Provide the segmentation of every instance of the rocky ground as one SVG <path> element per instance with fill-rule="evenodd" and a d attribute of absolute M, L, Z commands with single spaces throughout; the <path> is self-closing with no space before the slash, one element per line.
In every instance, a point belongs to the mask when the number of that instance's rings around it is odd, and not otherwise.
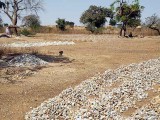
<path fill-rule="evenodd" d="M 22 54 L 12 56 L 6 61 L 3 59 L 0 60 L 0 81 L 4 81 L 0 83 L 0 120 L 24 120 L 26 114 L 26 119 L 30 119 L 29 117 L 36 118 L 35 113 L 39 116 L 40 114 L 44 117 L 61 117 L 71 115 L 72 118 L 77 119 L 88 117 L 96 118 L 101 115 L 102 118 L 110 115 L 98 111 L 107 111 L 114 117 L 121 119 L 123 118 L 128 119 L 135 119 L 135 117 L 145 116 L 149 115 L 151 120 L 157 119 L 157 114 L 159 110 L 158 104 L 159 96 L 159 87 L 158 79 L 154 80 L 144 76 L 145 71 L 141 70 L 124 72 L 117 69 L 122 70 L 128 66 L 134 66 L 137 67 L 137 64 L 130 64 L 133 63 L 139 63 L 143 61 L 148 61 L 150 59 L 154 60 L 160 56 L 160 41 L 159 37 L 149 37 L 128 39 L 126 38 L 118 38 L 118 36 L 108 35 L 82 35 L 38 34 L 32 37 L 8 38 L 0 39 L 1 44 L 10 45 L 13 43 L 21 44 L 18 43 L 27 43 L 28 46 L 31 43 L 42 43 L 58 41 L 72 41 L 76 43 L 73 45 L 53 45 L 29 48 L 29 47 L 22 48 L 13 47 L 18 51 L 26 49 L 27 51 L 33 49 L 42 55 L 31 54 L 31 56 L 25 55 L 29 57 L 47 62 L 44 67 L 17 67 L 18 62 L 11 61 L 16 64 L 8 66 L 8 62 L 15 58 L 17 59 L 22 58 L 22 61 L 31 62 L 24 58 Z M 155 79 L 157 67 L 153 64 L 148 63 L 151 67 L 146 69 Z M 51 106 L 55 109 L 59 110 L 63 109 L 63 113 L 59 112 L 50 111 Z M 42 102 L 45 108 L 39 107 L 34 113 L 33 108 L 37 108 Z M 59 51 L 64 51 L 64 57 L 59 57 Z M 49 98 L 54 98 L 49 100 L 52 105 L 43 102 Z M 62 108 L 54 107 L 53 101 L 59 106 L 65 106 Z M 141 80 L 133 78 L 137 75 L 142 80 L 144 84 L 141 84 Z M 69 98 L 63 94 L 69 95 L 70 100 L 66 106 L 67 99 Z M 125 102 L 120 103 L 120 100 L 116 101 L 115 99 L 120 98 Z M 116 69 L 108 71 L 103 72 L 108 69 Z M 118 68 L 122 65 L 127 65 L 127 66 Z M 71 101 L 76 104 L 70 105 Z M 43 112 L 47 109 L 48 114 Z M 142 65 L 138 64 L 138 69 Z M 91 76 L 96 76 L 88 80 Z M 156 72 L 154 74 L 151 69 L 152 69 Z M 110 78 L 104 77 L 110 75 Z M 104 100 L 109 101 L 107 104 Z M 137 85 L 133 85 L 136 81 Z M 140 89 L 140 93 L 136 91 Z M 118 92 L 121 96 L 117 96 Z M 95 75 L 100 72 L 101 74 Z M 93 91 L 98 91 L 99 93 L 95 92 Z M 128 95 L 130 99 L 127 99 Z M 61 98 L 67 98 L 66 100 Z M 45 110 L 41 111 L 41 108 Z M 94 113 L 91 116 L 90 113 Z M 85 89 L 89 91 L 84 91 Z M 33 111 L 29 113 L 28 111 Z M 44 116 L 49 115 L 51 116 Z"/>
<path fill-rule="evenodd" d="M 45 66 L 47 63 L 48 62 L 41 59 L 34 55 L 28 54 L 21 54 L 23 55 L 18 55 L 13 57 L 12 59 L 7 62 L 8 66 L 23 67 L 32 67 L 41 66 Z"/>
<path fill-rule="evenodd" d="M 25 47 L 39 47 L 43 46 L 41 47 L 46 46 L 51 46 L 52 45 L 54 46 L 57 45 L 55 46 L 60 45 L 73 45 L 76 43 L 72 42 L 65 41 L 61 42 L 63 41 L 58 41 L 50 42 L 52 41 L 49 42 L 45 41 L 43 42 L 15 42 L 8 44 L 4 44 L 0 45 L 2 47 L 22 47 L 20 48 Z"/>
<path fill-rule="evenodd" d="M 46 66 L 48 63 L 48 62 L 43 60 L 37 56 L 36 55 L 28 54 L 22 54 L 16 55 L 17 54 L 13 55 L 10 56 L 10 55 L 3 56 L 0 61 L 0 68 L 1 66 L 0 72 L 1 80 L 0 78 L 0 83 L 15 83 L 18 79 L 20 80 L 30 76 L 36 73 L 37 70 L 41 68 Z"/>
<path fill-rule="evenodd" d="M 148 91 L 153 90 L 154 85 L 160 87 L 160 58 L 158 59 L 154 59 L 144 62 L 137 64 L 131 64 L 128 66 L 123 66 L 117 69 L 113 70 L 108 70 L 102 74 L 85 81 L 79 85 L 74 88 L 69 88 L 65 90 L 60 94 L 54 98 L 48 100 L 43 103 L 38 107 L 34 109 L 25 116 L 25 120 L 36 120 L 36 119 L 40 120 L 55 119 L 59 120 L 62 119 L 67 120 L 71 119 L 80 120 L 103 120 L 107 119 L 120 120 L 134 120 L 138 119 L 138 120 L 142 119 L 149 120 L 160 120 L 160 95 L 160 88 L 153 91 L 157 96 L 150 101 L 152 102 L 139 108 L 138 109 L 137 102 L 142 101 L 150 97 Z M 122 115 L 131 108 L 136 109 L 131 115 L 126 117 Z M 112 87 L 112 89 L 108 89 Z"/>

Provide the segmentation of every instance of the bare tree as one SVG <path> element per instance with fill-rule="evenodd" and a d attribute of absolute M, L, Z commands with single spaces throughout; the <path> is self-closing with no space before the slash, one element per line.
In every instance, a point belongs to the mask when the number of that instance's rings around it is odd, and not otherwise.
<path fill-rule="evenodd" d="M 160 36 L 160 17 L 155 14 L 154 13 L 151 17 L 147 17 L 145 21 L 145 25 L 151 29 L 156 30 Z"/>
<path fill-rule="evenodd" d="M 43 10 L 43 0 L 3 0 L 3 2 L 0 1 L 0 7 L 3 12 L 8 16 L 11 21 L 13 26 L 15 26 L 17 25 L 18 19 L 20 19 L 23 11 L 28 12 L 28 11 L 37 13 L 39 10 Z M 15 29 L 16 35 L 17 33 L 17 31 L 16 26 Z"/>

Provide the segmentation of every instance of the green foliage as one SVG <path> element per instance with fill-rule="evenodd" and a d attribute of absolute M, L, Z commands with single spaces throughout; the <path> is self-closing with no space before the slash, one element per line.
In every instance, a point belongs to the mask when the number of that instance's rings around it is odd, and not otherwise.
<path fill-rule="evenodd" d="M 93 34 L 96 30 L 96 27 L 94 25 L 90 24 L 89 24 L 86 26 L 86 30 L 91 31 Z"/>
<path fill-rule="evenodd" d="M 144 8 L 144 7 L 139 4 L 139 0 L 133 0 L 132 4 L 126 3 L 128 2 L 123 2 L 123 3 L 119 0 L 117 0 L 111 4 L 111 8 L 114 14 L 114 19 L 115 17 L 116 21 L 122 23 L 121 33 L 123 29 L 125 31 L 126 31 L 126 27 L 128 26 L 133 27 L 135 27 L 141 24 L 141 19 L 140 21 L 141 15 L 141 13 Z M 115 5 L 118 3 L 118 6 Z"/>
<path fill-rule="evenodd" d="M 106 18 L 107 17 L 111 17 L 113 15 L 111 10 L 108 9 L 103 7 L 99 7 L 97 6 L 91 5 L 88 10 L 85 11 L 82 15 L 80 19 L 80 22 L 86 25 L 86 29 L 92 32 L 93 33 L 99 28 L 103 27 L 106 21 L 107 21 Z"/>
<path fill-rule="evenodd" d="M 22 21 L 23 25 L 27 27 L 30 27 L 34 33 L 35 32 L 39 30 L 38 29 L 40 28 L 40 20 L 38 16 L 34 15 L 27 15 L 29 16 L 25 16 Z"/>
<path fill-rule="evenodd" d="M 7 26 L 9 26 L 8 23 L 7 23 L 2 24 L 6 27 Z"/>
<path fill-rule="evenodd" d="M 110 19 L 109 24 L 109 25 L 114 26 L 116 25 L 116 20 L 114 19 Z"/>
<path fill-rule="evenodd" d="M 128 26 L 131 27 L 136 27 L 141 25 L 141 20 L 139 19 L 129 19 L 128 22 Z"/>
<path fill-rule="evenodd" d="M 75 23 L 74 22 L 66 21 L 65 24 L 71 27 L 72 28 L 73 28 Z"/>
<path fill-rule="evenodd" d="M 55 26 L 58 28 L 62 31 L 65 31 L 66 29 L 66 23 L 65 19 L 62 19 L 58 18 L 58 20 L 56 22 L 57 25 Z"/>
<path fill-rule="evenodd" d="M 25 29 L 22 30 L 20 34 L 21 34 L 25 36 L 33 35 L 30 31 L 25 28 Z"/>

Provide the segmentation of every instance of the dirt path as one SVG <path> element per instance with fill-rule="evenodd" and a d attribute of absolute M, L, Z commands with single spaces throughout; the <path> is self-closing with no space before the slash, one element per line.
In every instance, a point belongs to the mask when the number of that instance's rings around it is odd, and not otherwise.
<path fill-rule="evenodd" d="M 76 45 L 72 46 L 55 46 L 41 47 L 38 49 L 42 51 L 46 51 L 49 53 L 58 54 L 59 51 L 62 50 L 64 51 L 64 55 L 73 61 L 70 63 L 51 63 L 49 67 L 44 68 L 34 75 L 26 79 L 21 80 L 14 84 L 0 84 L 0 120 L 23 120 L 25 113 L 35 107 L 39 106 L 41 102 L 42 102 L 59 94 L 63 90 L 70 86 L 74 86 L 86 79 L 93 76 L 99 72 L 101 73 L 110 68 L 114 69 L 124 64 L 126 65 L 132 63 L 139 62 L 153 58 L 157 58 L 160 57 L 160 41 L 158 37 L 153 39 L 149 38 L 137 39 L 122 39 L 118 38 L 110 39 L 112 38 L 107 39 L 107 35 L 105 40 L 95 42 L 85 41 L 86 42 L 78 41 L 77 40 Z M 39 38 L 44 39 L 41 35 Z"/>

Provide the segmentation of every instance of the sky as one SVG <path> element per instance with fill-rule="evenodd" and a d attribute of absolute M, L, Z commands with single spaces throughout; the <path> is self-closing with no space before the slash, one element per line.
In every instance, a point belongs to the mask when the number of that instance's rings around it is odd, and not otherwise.
<path fill-rule="evenodd" d="M 41 24 L 44 25 L 55 25 L 55 21 L 59 18 L 63 18 L 68 21 L 72 21 L 76 24 L 74 25 L 82 25 L 79 21 L 80 17 L 84 11 L 88 9 L 90 5 L 93 5 L 105 7 L 109 7 L 110 5 L 114 0 L 44 0 L 43 2 L 44 8 L 45 10 L 38 13 L 39 17 L 40 15 Z M 144 21 L 146 17 L 153 15 L 155 13 L 160 16 L 160 0 L 140 0 L 141 6 L 142 4 L 145 8 L 142 13 L 142 21 Z M 11 24 L 11 23 L 7 17 L 5 16 L 7 15 L 0 13 L 0 14 L 4 22 L 4 23 L 8 23 Z M 23 16 L 28 15 L 25 13 L 23 13 Z M 130 2 L 133 0 L 125 0 Z M 21 24 L 20 19 L 18 24 Z"/>

